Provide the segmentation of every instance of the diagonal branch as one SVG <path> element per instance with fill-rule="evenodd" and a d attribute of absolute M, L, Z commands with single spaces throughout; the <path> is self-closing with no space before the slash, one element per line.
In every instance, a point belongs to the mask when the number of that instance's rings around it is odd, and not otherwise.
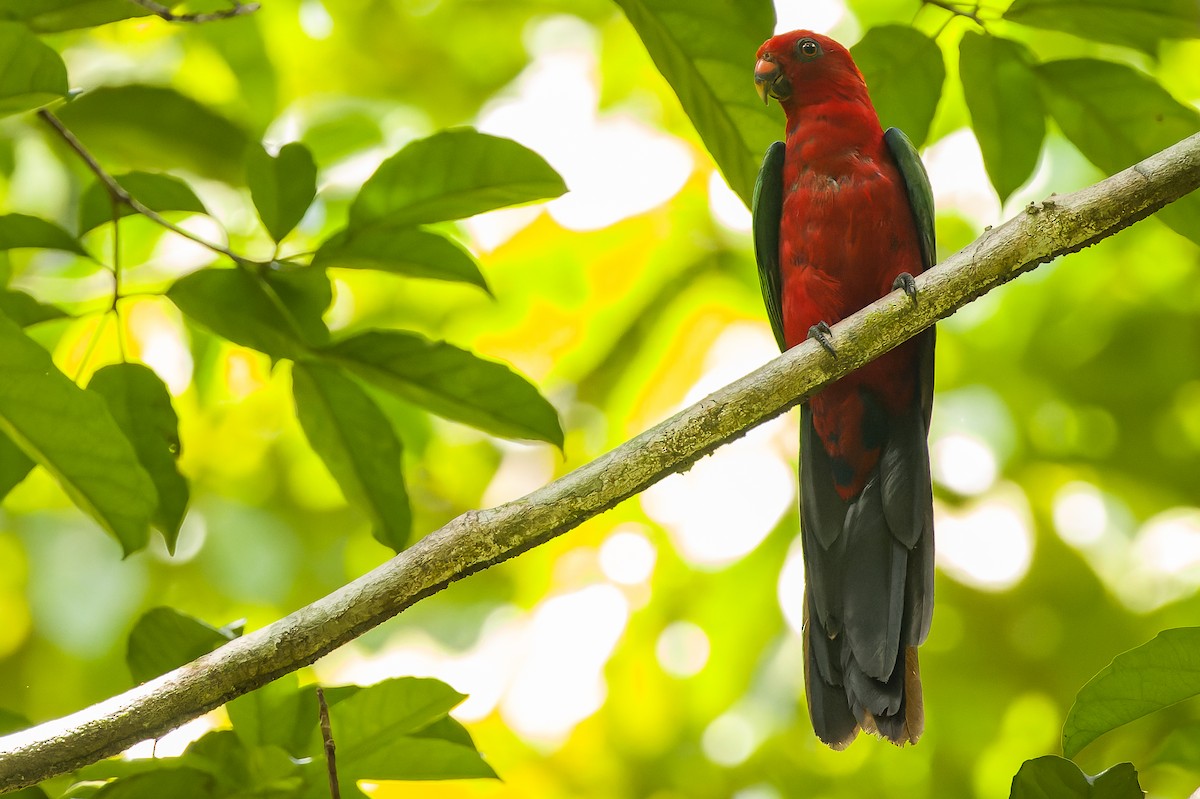
<path fill-rule="evenodd" d="M 833 327 L 838 359 L 832 359 L 814 342 L 806 342 L 588 464 L 522 498 L 491 509 L 465 513 L 383 565 L 316 602 L 165 675 L 75 714 L 0 738 L 0 791 L 25 786 L 117 753 L 136 742 L 159 735 L 215 707 L 312 662 L 456 580 L 513 557 L 570 530 L 745 433 L 750 428 L 784 412 L 825 385 L 869 361 L 990 290 L 1040 264 L 1095 243 L 1200 187 L 1200 137 L 1199 133 L 1094 186 L 1032 205 L 1003 225 L 985 232 L 978 240 L 917 280 L 920 302 L 915 308 L 902 292 L 894 292 Z"/>

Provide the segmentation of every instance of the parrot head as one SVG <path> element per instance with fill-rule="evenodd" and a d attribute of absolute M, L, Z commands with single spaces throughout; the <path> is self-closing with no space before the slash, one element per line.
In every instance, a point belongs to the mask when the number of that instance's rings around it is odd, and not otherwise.
<path fill-rule="evenodd" d="M 774 96 L 788 114 L 804 106 L 834 101 L 860 101 L 866 98 L 865 81 L 845 47 L 825 36 L 804 29 L 778 35 L 766 41 L 758 50 L 754 74 L 757 91 L 765 104 Z"/>

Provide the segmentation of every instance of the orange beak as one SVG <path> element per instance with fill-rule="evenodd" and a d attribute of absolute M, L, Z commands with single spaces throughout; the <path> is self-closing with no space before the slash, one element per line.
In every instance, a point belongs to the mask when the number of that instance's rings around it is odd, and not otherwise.
<path fill-rule="evenodd" d="M 760 58 L 755 64 L 754 77 L 757 92 L 765 104 L 769 103 L 769 96 L 778 99 L 786 99 L 790 94 L 790 86 L 777 63 Z"/>

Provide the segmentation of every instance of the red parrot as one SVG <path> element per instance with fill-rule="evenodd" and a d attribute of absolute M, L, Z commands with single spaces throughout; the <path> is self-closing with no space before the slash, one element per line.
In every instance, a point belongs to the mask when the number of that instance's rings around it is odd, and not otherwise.
<path fill-rule="evenodd" d="M 924 717 L 917 649 L 929 632 L 933 601 L 933 511 L 927 436 L 932 406 L 934 334 L 932 328 L 815 394 L 802 406 L 800 476 L 801 536 L 806 575 L 804 640 L 806 693 L 810 718 L 818 738 L 837 750 L 849 745 L 861 728 L 899 745 L 916 742 L 923 731 Z M 883 131 L 863 78 L 847 50 L 830 38 L 803 30 L 772 37 L 758 49 L 754 80 L 764 103 L 774 96 L 786 113 L 786 140 L 769 147 L 754 191 L 753 230 L 761 284 L 771 326 L 782 350 L 814 337 L 835 358 L 828 327 L 897 288 L 917 301 L 913 276 L 933 266 L 935 256 L 932 195 L 927 175 L 912 144 L 898 128 Z"/>

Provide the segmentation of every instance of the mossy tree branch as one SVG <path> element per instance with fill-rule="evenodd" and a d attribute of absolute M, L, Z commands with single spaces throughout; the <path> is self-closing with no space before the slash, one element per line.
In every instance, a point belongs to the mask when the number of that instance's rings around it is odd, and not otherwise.
<path fill-rule="evenodd" d="M 0 790 L 17 789 L 117 753 L 136 742 L 162 734 L 203 713 L 312 662 L 451 583 L 550 540 L 698 460 L 757 425 L 784 412 L 824 386 L 906 340 L 972 300 L 1040 264 L 1088 246 L 1140 220 L 1200 186 L 1200 137 L 1199 133 L 1089 188 L 1034 204 L 917 279 L 919 302 L 915 305 L 901 292 L 894 292 L 835 326 L 832 335 L 839 357 L 832 358 L 815 342 L 806 342 L 597 459 L 522 498 L 491 509 L 465 513 L 383 565 L 312 604 L 161 677 L 71 715 L 0 739 Z"/>

